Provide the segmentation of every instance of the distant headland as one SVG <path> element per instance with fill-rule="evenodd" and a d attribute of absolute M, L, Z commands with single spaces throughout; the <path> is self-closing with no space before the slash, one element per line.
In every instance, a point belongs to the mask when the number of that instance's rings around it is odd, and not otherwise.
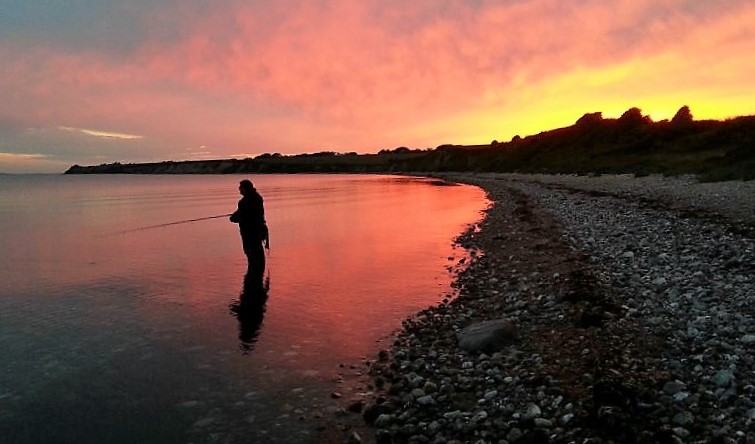
<path fill-rule="evenodd" d="M 672 119 L 654 122 L 637 108 L 632 108 L 616 119 L 605 119 L 600 112 L 584 114 L 573 126 L 556 129 L 525 137 L 516 136 L 509 141 L 501 142 L 495 140 L 486 145 L 442 145 L 432 149 L 411 149 L 404 147 L 382 150 L 375 154 L 339 153 L 329 151 L 307 154 L 287 155 L 265 153 L 254 158 L 124 164 L 119 162 L 92 166 L 73 165 L 65 174 L 221 174 L 244 173 L 363 173 L 434 172 L 458 171 L 587 174 L 631 173 L 637 175 L 659 174 L 670 175 L 695 174 L 703 180 L 755 180 L 755 116 L 745 116 L 724 120 L 694 120 L 689 108 L 683 105 Z"/>

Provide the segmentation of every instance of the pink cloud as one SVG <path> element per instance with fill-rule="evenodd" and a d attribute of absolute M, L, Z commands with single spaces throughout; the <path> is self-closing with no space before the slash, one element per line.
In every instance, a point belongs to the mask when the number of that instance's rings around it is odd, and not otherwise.
<path fill-rule="evenodd" d="M 174 150 L 170 154 L 201 144 L 216 148 L 211 152 L 291 151 L 323 148 L 371 150 L 412 142 L 427 145 L 472 139 L 473 132 L 492 131 L 492 123 L 472 124 L 483 119 L 483 113 L 500 112 L 493 119 L 537 122 L 544 107 L 559 106 L 559 112 L 575 120 L 581 113 L 602 109 L 598 92 L 615 106 L 627 108 L 662 95 L 688 98 L 712 88 L 718 91 L 743 90 L 752 97 L 749 81 L 755 74 L 755 67 L 749 59 L 755 40 L 750 24 L 755 22 L 755 7 L 746 2 L 732 2 L 725 8 L 689 0 L 577 1 L 536 0 L 513 2 L 422 1 L 410 2 L 332 0 L 315 2 L 228 3 L 208 11 L 181 10 L 180 4 L 148 12 L 146 39 L 131 52 L 115 55 L 82 48 L 79 52 L 66 52 L 9 41 L 0 48 L 3 69 L 0 73 L 0 119 L 11 117 L 37 126 L 91 128 L 109 132 L 142 135 Z M 184 26 L 170 39 L 160 38 L 160 27 L 169 22 Z M 633 67 L 635 75 L 612 78 L 609 74 L 621 66 Z M 667 65 L 649 67 L 647 60 L 664 61 Z M 590 73 L 592 83 L 582 80 L 579 73 Z M 497 134 L 480 134 L 480 140 L 490 140 Z M 530 115 L 518 115 L 525 107 Z"/>
<path fill-rule="evenodd" d="M 396 23 L 384 23 L 372 16 L 377 6 L 368 2 L 339 2 L 309 3 L 281 16 L 273 29 L 263 23 L 268 17 L 255 15 L 254 11 L 222 11 L 206 20 L 201 32 L 164 55 L 164 67 L 156 72 L 170 79 L 180 78 L 193 87 L 291 106 L 305 113 L 305 117 L 344 120 L 350 124 L 377 118 L 392 121 L 391 116 L 404 110 L 423 111 L 425 116 L 475 105 L 488 89 L 505 89 L 512 78 L 522 74 L 532 82 L 555 76 L 575 66 L 597 67 L 676 48 L 685 35 L 696 30 L 696 21 L 715 22 L 715 17 L 702 19 L 678 10 L 688 3 L 676 0 L 621 2 L 584 1 L 577 7 L 554 1 L 540 0 L 508 6 L 494 5 L 481 9 L 469 8 L 465 2 L 444 3 L 445 14 L 429 15 L 432 19 L 425 22 L 417 9 L 430 7 L 431 3 L 421 3 L 405 14 L 414 18 L 413 28 L 395 31 Z M 228 39 L 213 39 L 223 32 L 209 25 L 221 27 L 234 22 L 238 32 Z M 266 29 L 268 33 L 258 34 L 257 29 Z"/>

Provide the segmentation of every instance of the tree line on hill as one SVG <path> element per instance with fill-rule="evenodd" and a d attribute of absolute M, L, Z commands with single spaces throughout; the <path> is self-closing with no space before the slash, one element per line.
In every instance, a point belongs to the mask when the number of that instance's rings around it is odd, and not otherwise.
<path fill-rule="evenodd" d="M 695 120 L 688 106 L 682 106 L 672 119 L 654 122 L 638 108 L 631 108 L 616 119 L 604 118 L 600 112 L 586 113 L 574 125 L 524 137 L 516 136 L 507 142 L 493 141 L 489 144 L 468 146 L 445 144 L 432 149 L 410 149 L 406 147 L 382 150 L 375 154 L 339 153 L 328 151 L 308 154 L 288 155 L 266 153 L 253 158 L 194 161 L 173 161 L 133 164 L 112 163 L 93 166 L 72 166 L 66 174 L 104 173 L 151 174 L 273 173 L 375 173 L 460 171 L 585 174 L 628 173 L 637 175 L 658 174 L 672 175 L 695 174 L 704 180 L 755 179 L 755 116 L 746 116 L 723 120 Z"/>

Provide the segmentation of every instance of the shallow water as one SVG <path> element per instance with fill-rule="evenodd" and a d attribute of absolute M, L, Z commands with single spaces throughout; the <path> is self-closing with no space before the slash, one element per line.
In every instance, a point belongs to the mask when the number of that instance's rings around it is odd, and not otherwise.
<path fill-rule="evenodd" d="M 229 213 L 235 209 L 239 176 L 0 176 L 0 366 L 0 434 L 13 442 L 67 443 L 200 442 L 313 442 L 317 437 L 314 425 L 343 368 L 338 365 L 372 357 L 406 316 L 447 296 L 451 277 L 446 269 L 464 254 L 452 249 L 452 239 L 479 218 L 487 203 L 481 190 L 466 186 L 434 186 L 434 181 L 390 176 L 329 175 L 261 175 L 253 178 L 264 199 L 271 235 L 268 299 L 241 317 L 232 309 L 243 294 L 246 265 L 236 225 L 223 218 L 145 229 L 138 228 Z"/>

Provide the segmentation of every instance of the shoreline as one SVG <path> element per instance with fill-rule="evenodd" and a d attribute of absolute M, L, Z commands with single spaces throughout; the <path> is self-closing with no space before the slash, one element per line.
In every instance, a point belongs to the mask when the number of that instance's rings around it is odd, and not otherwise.
<path fill-rule="evenodd" d="M 481 187 L 493 203 L 478 226 L 461 235 L 456 241 L 471 252 L 472 261 L 453 281 L 459 295 L 450 302 L 426 309 L 404 322 L 393 346 L 368 365 L 375 393 L 362 414 L 374 437 L 358 433 L 366 442 L 583 442 L 738 442 L 755 442 L 755 364 L 747 345 L 755 343 L 754 312 L 750 307 L 755 281 L 751 276 L 755 268 L 753 182 L 695 184 L 691 178 L 539 176 L 503 174 L 446 174 L 442 178 Z M 517 337 L 512 344 L 485 352 L 465 352 L 458 347 L 457 332 L 473 323 L 502 318 L 516 325 Z M 349 442 L 362 442 L 350 435 Z"/>

